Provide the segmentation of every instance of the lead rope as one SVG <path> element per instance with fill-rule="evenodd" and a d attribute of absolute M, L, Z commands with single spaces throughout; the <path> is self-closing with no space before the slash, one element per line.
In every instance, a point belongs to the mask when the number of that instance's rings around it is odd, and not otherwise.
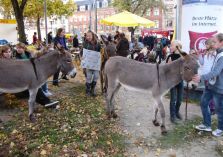
<path fill-rule="evenodd" d="M 188 106 L 188 102 L 189 88 L 189 83 L 187 82 L 186 95 L 186 100 L 185 113 L 185 120 L 187 120 L 187 115 L 188 111 L 187 113 L 188 109 L 187 111 Z"/>

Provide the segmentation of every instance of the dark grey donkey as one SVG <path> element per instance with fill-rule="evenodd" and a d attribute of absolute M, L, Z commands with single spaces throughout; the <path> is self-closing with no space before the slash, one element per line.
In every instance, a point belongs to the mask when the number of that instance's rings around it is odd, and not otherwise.
<path fill-rule="evenodd" d="M 0 92 L 9 93 L 14 93 L 21 92 L 28 89 L 29 91 L 29 98 L 28 102 L 29 106 L 29 119 L 33 122 L 35 122 L 35 118 L 33 114 L 34 110 L 34 106 L 37 92 L 40 87 L 46 82 L 49 77 L 56 73 L 56 72 L 60 67 L 63 74 L 69 74 L 71 77 L 75 77 L 76 73 L 76 68 L 74 67 L 70 53 L 63 51 L 56 50 L 52 50 L 47 53 L 46 54 L 32 60 L 16 60 L 4 59 L 0 59 Z"/>
<path fill-rule="evenodd" d="M 107 111 L 109 118 L 113 117 L 113 118 L 117 117 L 117 116 L 114 110 L 113 99 L 118 90 L 122 86 L 135 90 L 140 90 L 140 91 L 144 90 L 146 92 L 151 92 L 154 99 L 157 105 L 155 109 L 155 118 L 153 121 L 154 125 L 159 126 L 157 119 L 157 113 L 159 108 L 162 121 L 161 128 L 161 133 L 163 134 L 167 133 L 165 126 L 165 112 L 164 107 L 162 101 L 162 97 L 168 90 L 176 85 L 181 81 L 184 80 L 188 82 L 191 81 L 192 77 L 196 74 L 199 66 L 197 62 L 194 58 L 194 56 L 186 55 L 185 56 L 171 63 L 163 65 L 153 64 L 144 63 L 122 57 L 118 57 L 118 56 L 110 58 L 107 62 L 105 66 L 105 72 L 107 81 L 107 91 L 106 95 Z"/>

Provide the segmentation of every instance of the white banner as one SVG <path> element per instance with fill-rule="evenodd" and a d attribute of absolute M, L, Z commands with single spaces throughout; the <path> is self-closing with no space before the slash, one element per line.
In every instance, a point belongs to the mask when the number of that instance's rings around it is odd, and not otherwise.
<path fill-rule="evenodd" d="M 101 61 L 101 56 L 100 52 L 95 51 L 86 49 L 83 49 L 83 54 L 81 63 L 81 67 L 84 68 L 89 69 L 96 70 L 100 71 Z"/>
<path fill-rule="evenodd" d="M 182 14 L 181 39 L 180 39 L 182 42 L 184 51 L 189 52 L 190 49 L 194 49 L 202 53 L 205 48 L 205 41 L 209 38 L 213 36 L 218 33 L 223 33 L 223 0 L 183 0 L 182 9 Z"/>

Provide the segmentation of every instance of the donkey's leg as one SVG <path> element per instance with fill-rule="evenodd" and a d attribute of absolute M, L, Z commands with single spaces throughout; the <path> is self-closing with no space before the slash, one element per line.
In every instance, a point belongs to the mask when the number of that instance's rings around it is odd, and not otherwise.
<path fill-rule="evenodd" d="M 106 98 L 107 104 L 107 113 L 109 118 L 111 118 L 112 115 L 113 118 L 117 118 L 117 115 L 114 110 L 114 106 L 113 99 L 116 92 L 117 92 L 121 85 L 119 83 L 113 82 L 115 83 L 110 84 L 112 83 L 108 84 L 107 95 L 107 100 Z"/>
<path fill-rule="evenodd" d="M 30 89 L 29 92 L 29 101 L 28 99 L 29 107 L 29 118 L 31 122 L 35 122 L 36 121 L 33 113 L 34 111 L 34 107 L 37 93 L 38 89 Z"/>
<path fill-rule="evenodd" d="M 165 125 L 165 110 L 163 104 L 161 100 L 161 98 L 157 98 L 158 105 L 159 109 L 162 122 L 161 123 L 161 132 L 163 135 L 167 133 L 167 131 Z"/>
<path fill-rule="evenodd" d="M 154 126 L 160 126 L 159 122 L 157 120 L 158 106 L 157 104 L 155 110 L 154 118 L 153 122 Z"/>

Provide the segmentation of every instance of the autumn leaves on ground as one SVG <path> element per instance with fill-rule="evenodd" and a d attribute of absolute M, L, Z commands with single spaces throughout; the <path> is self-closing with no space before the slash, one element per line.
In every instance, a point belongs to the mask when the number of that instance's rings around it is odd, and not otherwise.
<path fill-rule="evenodd" d="M 142 140 L 138 140 L 128 141 L 131 138 L 125 132 L 125 128 L 123 128 L 123 116 L 128 114 L 128 104 L 126 109 L 119 113 L 120 118 L 108 120 L 106 116 L 104 98 L 97 89 L 99 95 L 95 98 L 85 96 L 84 78 L 80 69 L 76 78 L 66 81 L 62 80 L 59 87 L 54 87 L 49 82 L 49 86 L 54 95 L 51 99 L 58 99 L 60 102 L 60 109 L 46 109 L 38 105 L 35 111 L 37 119 L 37 123 L 31 123 L 28 119 L 28 112 L 27 99 L 21 100 L 16 99 L 15 96 L 8 94 L 4 95 L 4 103 L 0 100 L 0 119 L 4 120 L 0 124 L 0 157 L 17 156 L 29 156 L 37 157 L 41 156 L 58 157 L 64 156 L 85 157 L 120 157 L 124 156 L 133 157 L 143 156 L 142 155 L 133 153 L 130 149 L 134 150 L 140 148 L 151 151 L 149 156 L 162 156 L 161 153 L 169 157 L 171 154 L 167 151 L 170 149 L 177 149 L 177 153 L 181 154 L 185 147 L 185 145 L 189 146 L 186 150 L 190 151 L 190 145 L 194 145 L 199 147 L 200 143 L 214 142 L 219 140 L 218 144 L 208 149 L 212 154 L 218 154 L 222 157 L 223 147 L 222 139 L 218 140 L 214 139 L 211 135 L 201 134 L 194 130 L 194 125 L 198 124 L 201 120 L 200 118 L 189 121 L 169 128 L 167 136 L 158 135 L 157 137 L 146 135 Z M 149 132 L 149 128 L 155 130 L 154 126 L 147 121 L 151 119 L 152 114 L 148 115 L 144 112 L 141 117 L 140 122 L 146 122 L 145 132 Z M 133 132 L 140 129 L 135 127 L 130 127 L 128 131 Z M 139 119 L 135 119 L 130 125 L 138 124 Z M 123 101 L 127 103 L 132 100 L 127 101 L 128 97 L 124 97 Z M 143 105 L 144 98 L 138 103 Z M 143 112 L 148 109 L 145 104 Z M 138 96 L 129 95 L 134 99 Z M 156 141 L 150 145 L 152 139 Z M 203 152 L 203 145 L 200 152 Z M 216 120 L 214 125 L 216 126 Z"/>
<path fill-rule="evenodd" d="M 9 117 L 9 119 L 0 124 L 0 156 L 76 156 L 122 156 L 124 153 L 124 141 L 119 129 L 114 120 L 109 121 L 106 117 L 103 97 L 99 95 L 95 98 L 90 98 L 85 96 L 85 91 L 84 82 L 79 80 L 81 83 L 70 81 L 62 81 L 59 87 L 50 87 L 54 94 L 54 98 L 60 100 L 60 107 L 58 110 L 54 109 L 46 109 L 39 105 L 35 111 L 37 118 L 37 122 L 33 124 L 28 119 L 28 113 L 27 100 L 17 100 L 13 95 L 6 95 L 5 105 L 1 106 L 0 110 L 9 110 L 15 113 Z"/>

